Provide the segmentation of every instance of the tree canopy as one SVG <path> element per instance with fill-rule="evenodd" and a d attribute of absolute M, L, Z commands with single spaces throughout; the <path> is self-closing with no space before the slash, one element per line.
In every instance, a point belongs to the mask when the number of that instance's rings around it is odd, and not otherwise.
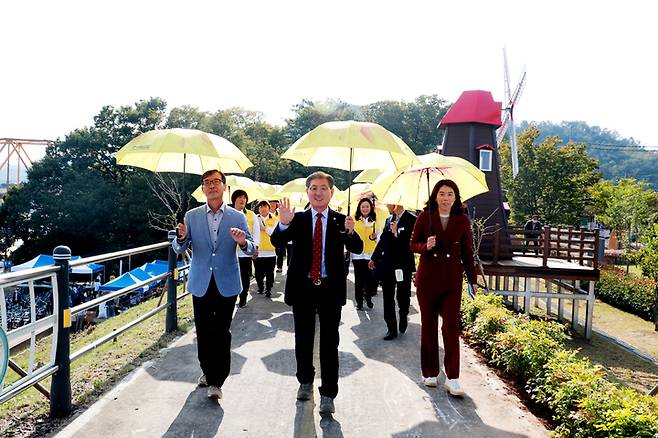
<path fill-rule="evenodd" d="M 511 160 L 509 150 L 509 144 L 503 143 L 500 147 L 501 177 L 502 185 L 511 207 L 511 218 L 514 223 L 522 224 L 533 214 L 539 214 L 544 223 L 555 225 L 578 225 L 581 220 L 587 216 L 586 208 L 591 202 L 586 189 L 599 181 L 598 162 L 588 156 L 585 146 L 572 143 L 560 147 L 561 139 L 557 137 L 546 137 L 539 144 L 540 130 L 532 125 L 517 135 L 517 144 L 519 164 L 519 172 L 516 178 L 512 178 Z"/>

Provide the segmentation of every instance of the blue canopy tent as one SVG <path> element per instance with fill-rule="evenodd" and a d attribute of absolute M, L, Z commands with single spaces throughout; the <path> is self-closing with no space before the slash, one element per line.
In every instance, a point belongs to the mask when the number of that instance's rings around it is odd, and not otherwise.
<path fill-rule="evenodd" d="M 50 255 L 45 255 L 41 254 L 30 260 L 22 264 L 16 265 L 11 268 L 11 272 L 28 269 L 54 265 L 54 258 Z M 96 263 L 92 263 L 84 265 L 78 266 L 71 269 L 72 274 L 84 274 L 92 276 L 96 273 L 105 270 L 104 266 Z M 75 260 L 80 258 L 80 256 L 72 256 L 71 260 Z"/>
<path fill-rule="evenodd" d="M 17 271 L 28 269 L 41 267 L 46 266 L 50 266 L 54 264 L 53 257 L 48 255 L 39 255 L 34 258 L 24 263 L 17 265 L 13 266 L 11 269 L 12 272 Z"/>
<path fill-rule="evenodd" d="M 147 276 L 146 278 L 141 279 L 134 275 L 133 276 L 132 272 L 127 272 L 116 278 L 107 283 L 101 285 L 99 291 L 114 291 L 122 289 L 136 284 L 151 277 Z M 148 290 L 148 286 L 144 286 L 144 287 L 137 289 L 143 291 Z"/>

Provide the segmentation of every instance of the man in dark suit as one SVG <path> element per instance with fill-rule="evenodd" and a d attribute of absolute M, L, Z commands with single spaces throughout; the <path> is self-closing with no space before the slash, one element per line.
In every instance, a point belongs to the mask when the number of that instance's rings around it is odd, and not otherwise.
<path fill-rule="evenodd" d="M 415 259 L 410 247 L 410 239 L 416 220 L 416 216 L 410 212 L 406 211 L 402 205 L 386 204 L 391 216 L 386 220 L 384 229 L 371 258 L 369 265 L 370 269 L 377 269 L 381 279 L 383 294 L 384 317 L 388 330 L 383 340 L 392 340 L 398 336 L 398 327 L 401 334 L 407 330 L 411 290 L 411 277 L 415 269 Z M 396 297 L 399 310 L 399 326 L 396 318 L 395 305 Z"/>
<path fill-rule="evenodd" d="M 323 172 L 315 172 L 307 178 L 306 185 L 310 208 L 303 212 L 293 213 L 288 199 L 282 198 L 279 211 L 279 223 L 270 237 L 274 246 L 282 246 L 291 240 L 293 248 L 287 273 L 284 302 L 292 306 L 295 330 L 295 352 L 297 368 L 296 376 L 300 384 L 297 400 L 310 400 L 315 372 L 313 364 L 313 347 L 315 332 L 315 319 L 317 313 L 320 323 L 320 360 L 322 384 L 319 389 L 321 397 L 320 414 L 329 414 L 335 412 L 334 401 L 338 391 L 338 361 L 339 327 L 342 307 L 346 302 L 346 273 L 343 256 L 345 248 L 352 253 L 362 253 L 363 243 L 354 229 L 354 219 L 327 208 L 333 194 L 334 177 Z"/>
<path fill-rule="evenodd" d="M 537 249 L 539 245 L 539 233 L 536 232 L 543 230 L 543 224 L 539 220 L 538 214 L 532 214 L 531 220 L 527 221 L 524 227 L 524 231 L 530 231 L 530 233 L 525 233 L 526 238 L 524 244 L 525 248 L 524 253 L 528 250 L 528 246 L 535 246 L 534 253 L 536 254 L 538 253 Z"/>

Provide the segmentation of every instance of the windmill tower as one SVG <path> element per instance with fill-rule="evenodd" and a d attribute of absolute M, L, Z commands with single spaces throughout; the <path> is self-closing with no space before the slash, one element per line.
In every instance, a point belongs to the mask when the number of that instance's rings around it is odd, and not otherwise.
<path fill-rule="evenodd" d="M 470 216 L 480 218 L 489 218 L 487 225 L 499 224 L 504 242 L 508 241 L 507 226 L 507 218 L 505 212 L 503 194 L 501 188 L 499 168 L 499 159 L 496 138 L 496 129 L 501 126 L 501 102 L 495 102 L 489 91 L 473 90 L 463 92 L 441 120 L 439 127 L 445 129 L 443 141 L 442 154 L 450 156 L 456 156 L 466 159 L 482 170 L 485 174 L 489 191 L 467 200 Z M 480 250 L 480 256 L 485 260 L 493 252 L 492 243 L 483 240 Z M 502 253 L 502 258 L 511 258 L 511 253 Z"/>

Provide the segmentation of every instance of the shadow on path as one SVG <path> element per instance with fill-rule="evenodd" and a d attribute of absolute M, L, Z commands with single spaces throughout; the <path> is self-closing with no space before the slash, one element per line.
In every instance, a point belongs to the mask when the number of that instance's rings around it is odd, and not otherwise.
<path fill-rule="evenodd" d="M 217 433 L 224 416 L 224 411 L 219 403 L 210 403 L 206 396 L 205 390 L 201 389 L 196 389 L 189 394 L 181 410 L 168 429 L 163 435 L 164 438 L 184 438 L 214 437 Z M 190 421 L 191 418 L 203 418 L 205 421 Z"/>

